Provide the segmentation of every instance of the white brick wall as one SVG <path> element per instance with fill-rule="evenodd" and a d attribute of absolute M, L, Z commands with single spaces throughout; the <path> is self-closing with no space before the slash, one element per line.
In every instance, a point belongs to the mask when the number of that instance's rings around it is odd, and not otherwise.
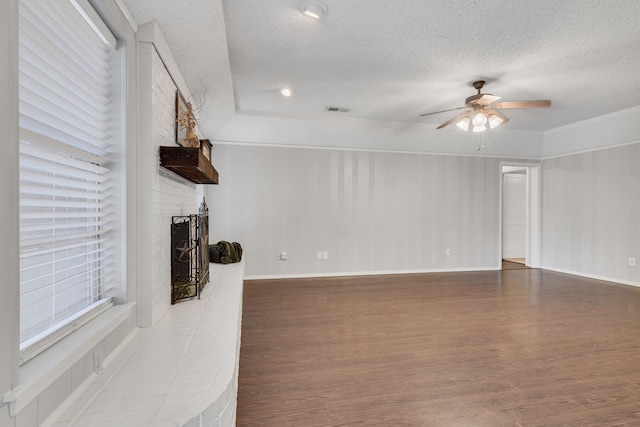
<path fill-rule="evenodd" d="M 171 216 L 197 214 L 204 192 L 203 187 L 192 183 L 159 166 L 159 146 L 175 146 L 175 106 L 176 86 L 152 43 L 140 43 L 138 52 L 140 68 L 141 139 L 139 183 L 141 242 L 140 260 L 143 267 L 143 274 L 139 282 L 138 303 L 142 308 L 138 315 L 151 319 L 146 326 L 154 325 L 170 305 L 170 285 L 171 261 L 170 232 Z M 225 350 L 217 359 L 211 355 L 206 356 L 189 352 L 185 357 L 199 358 L 205 367 L 213 369 L 208 375 L 214 387 L 201 396 L 194 410 L 198 414 L 186 422 L 185 426 L 211 427 L 235 425 L 235 419 L 238 373 L 239 330 L 241 311 L 241 285 L 234 287 L 236 297 L 231 304 L 221 296 L 217 296 L 221 305 L 214 312 L 220 314 L 230 309 L 233 314 L 215 322 L 219 332 L 228 338 L 223 339 L 208 330 L 209 339 L 213 336 L 221 343 L 231 336 L 237 335 L 231 346 L 224 346 Z M 218 282 L 218 292 L 223 288 L 219 282 L 225 282 L 221 278 Z M 146 281 L 144 275 L 149 275 L 150 280 Z M 211 275 L 215 276 L 215 268 Z M 205 368 L 202 373 L 209 372 Z"/>
<path fill-rule="evenodd" d="M 141 273 L 138 296 L 140 307 L 141 325 L 150 326 L 158 320 L 170 305 L 170 277 L 171 271 L 170 226 L 173 215 L 185 215 L 197 213 L 202 199 L 203 190 L 194 184 L 160 167 L 159 146 L 175 146 L 175 106 L 176 86 L 152 43 L 139 43 L 139 61 L 141 68 L 139 85 L 141 108 L 140 114 L 141 136 L 140 170 L 138 175 L 140 200 L 141 250 L 140 254 L 142 265 L 146 266 Z"/>

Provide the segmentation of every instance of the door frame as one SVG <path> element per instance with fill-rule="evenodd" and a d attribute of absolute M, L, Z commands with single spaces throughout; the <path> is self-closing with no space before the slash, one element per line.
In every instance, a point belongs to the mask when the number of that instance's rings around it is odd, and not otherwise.
<path fill-rule="evenodd" d="M 526 253 L 525 262 L 526 266 L 533 268 L 539 268 L 541 264 L 541 170 L 541 163 L 533 163 L 501 161 L 499 167 L 499 230 L 498 253 L 498 263 L 499 269 L 501 269 L 503 248 L 503 181 L 504 167 L 521 167 L 526 169 Z"/>

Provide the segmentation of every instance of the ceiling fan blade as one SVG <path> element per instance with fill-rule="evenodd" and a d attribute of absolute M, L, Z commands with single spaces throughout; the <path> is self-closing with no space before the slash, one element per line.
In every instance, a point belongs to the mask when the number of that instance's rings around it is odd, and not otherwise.
<path fill-rule="evenodd" d="M 486 106 L 493 103 L 501 98 L 501 97 L 489 94 L 483 94 L 480 98 L 475 101 L 475 103 L 481 105 Z"/>
<path fill-rule="evenodd" d="M 491 106 L 493 107 L 503 109 L 531 108 L 543 108 L 548 107 L 552 104 L 550 100 L 532 100 L 530 101 L 505 101 L 496 103 Z"/>
<path fill-rule="evenodd" d="M 465 107 L 459 107 L 445 110 L 429 113 L 421 114 L 420 117 L 437 114 L 447 112 L 463 109 L 467 109 L 469 107 L 463 106 Z"/>
<path fill-rule="evenodd" d="M 466 111 L 463 112 L 458 114 L 447 121 L 438 126 L 436 129 L 440 129 L 445 127 L 459 119 L 460 119 L 465 116 L 468 112 Z"/>

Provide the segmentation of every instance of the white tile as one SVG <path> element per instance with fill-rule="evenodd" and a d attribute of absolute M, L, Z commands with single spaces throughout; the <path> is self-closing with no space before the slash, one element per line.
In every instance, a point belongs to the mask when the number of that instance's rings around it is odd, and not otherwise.
<path fill-rule="evenodd" d="M 177 424 L 173 420 L 167 419 L 157 419 L 159 420 L 154 419 L 152 423 L 153 424 L 145 424 L 145 427 L 149 426 L 150 425 L 154 427 L 176 427 Z"/>
<path fill-rule="evenodd" d="M 195 416 L 192 418 L 183 425 L 183 427 L 200 427 L 200 416 Z"/>
<path fill-rule="evenodd" d="M 161 423 L 168 421 L 172 422 L 174 426 L 184 423 L 186 419 L 197 415 L 195 412 L 191 411 L 184 405 L 174 405 L 163 402 L 162 406 L 155 415 L 153 419 L 149 424 L 154 426 Z"/>
<path fill-rule="evenodd" d="M 98 396 L 99 404 L 91 404 L 74 424 L 78 426 L 90 426 L 95 427 L 113 425 L 136 425 L 147 426 L 149 422 L 161 408 L 163 400 L 163 396 L 147 397 L 142 397 L 134 399 L 122 397 L 115 393 L 111 393 L 103 392 Z"/>
<path fill-rule="evenodd" d="M 214 425 L 218 420 L 218 413 L 216 401 L 210 405 L 202 412 L 201 421 L 203 427 L 209 427 Z"/>
<path fill-rule="evenodd" d="M 165 396 L 165 403 L 169 405 L 182 405 L 187 406 L 202 395 L 200 391 L 183 391 L 179 392 L 169 391 Z"/>
<path fill-rule="evenodd" d="M 227 276 L 222 280 L 216 280 L 217 285 L 206 288 L 202 299 L 174 306 L 146 333 L 140 337 L 140 343 L 125 365 L 104 388 L 79 419 L 77 426 L 91 425 L 97 427 L 117 424 L 128 425 L 183 425 L 195 417 L 208 427 L 233 426 L 237 391 L 238 334 L 242 289 L 242 274 Z M 212 324 L 228 324 L 227 328 L 211 328 Z M 235 292 L 213 292 L 224 291 L 226 286 L 235 287 Z M 212 276 L 220 275 L 221 270 L 212 269 Z M 210 316 L 209 310 L 215 311 L 216 316 Z M 241 271 L 241 265 L 233 267 Z"/>
<path fill-rule="evenodd" d="M 230 426 L 234 425 L 235 415 L 235 401 L 230 403 L 227 407 L 222 410 L 219 416 L 219 420 L 220 426 Z"/>

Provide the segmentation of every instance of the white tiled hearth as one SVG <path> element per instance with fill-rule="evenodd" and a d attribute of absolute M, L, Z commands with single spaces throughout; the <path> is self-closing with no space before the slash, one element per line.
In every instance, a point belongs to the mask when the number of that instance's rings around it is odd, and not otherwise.
<path fill-rule="evenodd" d="M 97 427 L 104 426 L 153 427 L 176 426 L 199 427 L 218 427 L 235 425 L 235 419 L 242 307 L 242 287 L 244 271 L 244 263 L 227 265 L 211 264 L 211 280 L 204 290 L 200 300 L 185 301 L 172 306 L 151 329 L 142 329 L 136 338 L 137 342 L 121 369 L 108 381 L 94 399 L 80 414 L 71 409 L 56 423 L 55 427 L 70 426 Z"/>

